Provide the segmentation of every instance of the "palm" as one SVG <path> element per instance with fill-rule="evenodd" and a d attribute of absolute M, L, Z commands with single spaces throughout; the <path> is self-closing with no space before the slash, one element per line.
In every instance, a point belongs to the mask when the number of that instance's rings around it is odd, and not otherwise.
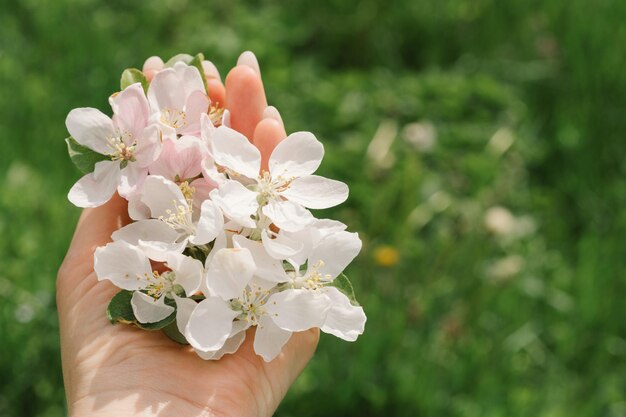
<path fill-rule="evenodd" d="M 266 364 L 252 349 L 251 334 L 237 352 L 218 361 L 203 361 L 187 346 L 178 345 L 160 332 L 147 332 L 125 325 L 110 325 L 105 315 L 107 304 L 118 289 L 107 281 L 98 282 L 93 270 L 93 251 L 110 240 L 110 233 L 129 221 L 124 200 L 116 197 L 104 206 L 84 211 L 67 257 L 59 273 L 58 286 L 58 302 L 61 332 L 64 374 L 69 405 L 74 415 L 127 415 L 131 413 L 157 415 L 199 415 L 256 416 L 270 415 L 310 358 L 317 344 L 318 332 L 312 331 L 295 334 L 277 359 Z M 227 78 L 226 101 L 230 103 L 233 124 L 261 145 L 269 148 L 284 136 L 283 124 L 259 123 L 265 100 L 260 79 L 255 79 L 247 68 L 236 67 Z"/>

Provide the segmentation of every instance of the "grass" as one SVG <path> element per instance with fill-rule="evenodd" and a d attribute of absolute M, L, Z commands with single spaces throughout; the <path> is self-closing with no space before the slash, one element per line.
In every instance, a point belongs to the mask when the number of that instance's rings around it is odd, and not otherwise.
<path fill-rule="evenodd" d="M 626 39 L 621 17 L 626 13 L 624 2 L 451 0 L 345 1 L 292 2 L 289 6 L 275 1 L 201 3 L 160 0 L 131 4 L 119 1 L 71 0 L 45 2 L 4 0 L 0 22 L 0 310 L 0 416 L 63 416 L 64 408 L 53 284 L 79 212 L 66 201 L 66 192 L 79 175 L 66 158 L 64 117 L 72 107 L 93 106 L 108 112 L 106 98 L 117 87 L 122 69 L 140 65 L 146 56 L 201 51 L 225 71 L 246 48 L 259 56 L 270 102 L 281 109 L 288 131 L 311 130 L 326 144 L 327 154 L 320 173 L 349 182 L 352 196 L 343 206 L 318 216 L 336 216 L 362 235 L 365 250 L 348 271 L 368 316 L 367 332 L 354 345 L 323 336 L 317 356 L 278 409 L 278 416 L 406 415 L 425 416 L 626 416 L 626 326 L 624 322 L 626 199 L 625 166 L 626 60 L 619 49 Z"/>

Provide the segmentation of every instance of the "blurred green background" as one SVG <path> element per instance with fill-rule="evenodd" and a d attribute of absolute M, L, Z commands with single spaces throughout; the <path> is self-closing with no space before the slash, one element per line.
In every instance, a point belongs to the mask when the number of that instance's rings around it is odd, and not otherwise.
<path fill-rule="evenodd" d="M 344 206 L 319 214 L 337 217 L 363 236 L 363 253 L 348 270 L 368 317 L 366 333 L 353 345 L 325 335 L 315 358 L 279 408 L 277 416 L 626 416 L 626 163 L 626 24 L 626 1 L 446 0 L 188 1 L 0 0 L 0 416 L 60 416 L 65 415 L 54 295 L 55 277 L 80 212 L 65 199 L 67 190 L 80 175 L 66 156 L 64 119 L 71 107 L 92 106 L 108 112 L 107 96 L 117 89 L 123 68 L 140 67 L 147 56 L 202 52 L 225 73 L 243 50 L 253 50 L 259 58 L 269 101 L 281 110 L 288 130 L 311 130 L 326 144 L 327 156 L 320 173 L 350 183 L 352 196 Z"/>

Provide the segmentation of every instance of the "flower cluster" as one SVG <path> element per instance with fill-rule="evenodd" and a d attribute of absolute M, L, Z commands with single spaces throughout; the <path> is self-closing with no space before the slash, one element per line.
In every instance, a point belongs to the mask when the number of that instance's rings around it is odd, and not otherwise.
<path fill-rule="evenodd" d="M 108 280 L 122 289 L 108 307 L 111 321 L 130 322 L 145 329 L 161 329 L 179 343 L 189 343 L 201 358 L 214 360 L 237 350 L 247 335 L 246 329 L 255 326 L 254 350 L 268 362 L 277 356 L 293 332 L 315 328 L 352 342 L 364 331 L 365 314 L 338 282 L 348 279 L 341 273 L 362 249 L 358 234 L 345 231 L 347 226 L 335 220 L 315 218 L 309 210 L 333 207 L 347 200 L 348 188 L 344 183 L 314 175 L 324 155 L 323 145 L 309 132 L 295 132 L 279 143 L 270 155 L 267 169 L 261 169 L 261 153 L 245 136 L 229 127 L 229 113 L 208 98 L 200 56 L 178 56 L 150 72 L 150 82 L 140 70 L 127 70 L 122 77 L 122 91 L 111 96 L 112 118 L 91 107 L 71 110 L 65 122 L 69 132 L 68 147 L 74 163 L 86 173 L 69 191 L 69 200 L 78 207 L 95 207 L 106 203 L 116 192 L 128 201 L 128 210 L 133 222 L 113 233 L 112 242 L 95 250 L 94 269 L 99 280 Z"/>

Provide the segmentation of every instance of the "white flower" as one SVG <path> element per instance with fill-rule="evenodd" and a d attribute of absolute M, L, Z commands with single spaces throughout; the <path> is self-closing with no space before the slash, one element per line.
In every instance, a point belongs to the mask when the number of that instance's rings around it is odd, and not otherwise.
<path fill-rule="evenodd" d="M 215 359 L 226 353 L 224 347 L 228 340 L 231 346 L 227 350 L 236 349 L 243 339 L 239 334 L 251 326 L 257 326 L 254 344 L 255 352 L 263 357 L 266 361 L 270 361 L 277 355 L 294 331 L 301 331 L 314 327 L 320 327 L 324 324 L 326 315 L 330 309 L 329 298 L 315 292 L 302 289 L 290 289 L 278 292 L 275 284 L 256 277 L 257 266 L 250 250 L 244 246 L 236 248 L 221 248 L 208 260 L 206 282 L 209 292 L 206 299 L 199 304 L 191 315 L 185 331 L 186 338 L 202 357 L 209 359 Z"/>
<path fill-rule="evenodd" d="M 198 136 L 200 132 L 200 122 L 201 114 L 208 112 L 210 101 L 205 92 L 204 86 L 199 71 L 195 67 L 189 66 L 182 62 L 177 62 L 173 67 L 163 69 L 155 75 L 148 90 L 148 98 L 151 107 L 153 119 L 166 126 L 171 130 L 172 134 L 185 135 L 185 134 Z"/>
<path fill-rule="evenodd" d="M 149 165 L 157 158 L 160 150 L 160 133 L 156 126 L 148 126 L 149 108 L 141 85 L 137 83 L 128 87 L 118 94 L 111 97 L 110 102 L 114 114 L 112 119 L 95 108 L 75 108 L 67 115 L 66 126 L 71 136 L 80 144 L 111 159 L 95 163 L 95 171 L 84 176 L 73 186 L 68 195 L 70 201 L 78 207 L 96 207 L 108 201 L 116 190 L 123 196 L 130 195 L 143 180 L 147 174 Z"/>
<path fill-rule="evenodd" d="M 355 341 L 357 336 L 363 333 L 366 317 L 363 310 L 360 306 L 353 306 L 348 297 L 336 288 L 330 286 L 334 280 L 356 256 L 360 251 L 362 244 L 357 234 L 344 231 L 329 232 L 315 244 L 307 258 L 307 269 L 302 272 L 300 264 L 294 262 L 294 270 L 287 273 L 289 277 L 289 285 L 293 288 L 317 292 L 326 297 L 331 307 L 321 328 L 324 332 L 329 333 L 348 341 Z"/>
<path fill-rule="evenodd" d="M 139 199 L 150 211 L 151 219 L 141 220 L 130 224 L 113 233 L 113 239 L 126 241 L 140 247 L 153 259 L 162 261 L 168 252 L 182 252 L 188 243 L 195 245 L 204 245 L 214 240 L 222 231 L 224 223 L 223 214 L 215 204 L 210 200 L 203 201 L 199 209 L 194 209 L 194 188 L 185 182 L 179 186 L 163 177 L 150 175 L 145 181 Z"/>
<path fill-rule="evenodd" d="M 195 349 L 206 354 L 201 356 L 213 359 L 229 339 L 253 325 L 257 327 L 254 342 L 254 351 L 268 362 L 277 356 L 293 332 L 302 331 L 323 325 L 330 307 L 328 297 L 311 291 L 300 289 L 290 289 L 280 292 L 273 292 L 255 284 L 253 279 L 238 297 L 228 300 L 213 295 L 200 302 L 189 318 L 185 331 L 186 338 Z"/>
<path fill-rule="evenodd" d="M 165 319 L 176 309 L 165 303 L 166 298 L 172 298 L 177 304 L 184 303 L 180 301 L 183 291 L 186 296 L 191 296 L 200 288 L 203 272 L 203 267 L 200 261 L 180 254 L 169 253 L 166 259 L 166 265 L 170 270 L 161 273 L 152 270 L 149 258 L 137 247 L 123 241 L 116 241 L 96 249 L 95 256 L 94 269 L 99 280 L 109 280 L 117 286 L 123 289 L 134 291 L 131 301 L 132 309 L 138 321 L 142 323 L 152 323 Z"/>
<path fill-rule="evenodd" d="M 297 132 L 290 135 L 276 146 L 269 160 L 269 172 L 260 173 L 261 161 L 260 152 L 243 135 L 222 125 L 216 131 L 213 137 L 212 152 L 216 164 L 225 168 L 231 180 L 226 182 L 211 193 L 211 197 L 222 209 L 227 216 L 245 227 L 254 228 L 256 223 L 253 217 L 267 216 L 280 229 L 291 231 L 300 230 L 313 222 L 313 217 L 304 207 L 318 209 L 332 207 L 345 201 L 348 195 L 348 188 L 344 183 L 311 174 L 320 166 L 324 151 L 322 145 L 310 132 Z"/>

